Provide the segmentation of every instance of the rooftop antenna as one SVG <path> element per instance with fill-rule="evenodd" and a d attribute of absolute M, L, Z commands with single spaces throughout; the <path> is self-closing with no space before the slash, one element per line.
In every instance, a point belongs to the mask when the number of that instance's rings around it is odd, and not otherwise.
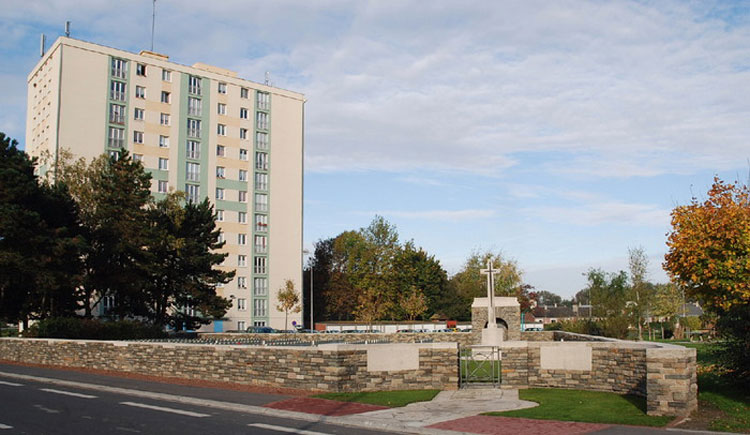
<path fill-rule="evenodd" d="M 156 0 L 153 0 L 152 5 L 152 22 L 151 43 L 151 50 L 153 53 L 154 49 L 154 41 L 155 21 L 155 12 Z"/>
<path fill-rule="evenodd" d="M 45 48 L 46 38 L 45 34 L 41 34 L 40 41 L 40 57 L 43 57 L 45 53 Z"/>
<path fill-rule="evenodd" d="M 268 86 L 270 86 L 270 73 L 271 72 L 267 71 L 265 73 L 265 80 L 264 84 Z"/>
<path fill-rule="evenodd" d="M 71 22 L 70 21 L 66 21 L 65 24 L 65 33 L 66 37 L 70 37 L 70 26 Z"/>

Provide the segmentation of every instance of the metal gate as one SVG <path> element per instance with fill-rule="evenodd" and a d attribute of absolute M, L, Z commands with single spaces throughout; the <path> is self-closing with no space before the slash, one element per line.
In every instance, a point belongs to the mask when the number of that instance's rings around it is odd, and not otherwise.
<path fill-rule="evenodd" d="M 488 387 L 499 388 L 501 381 L 501 351 L 499 347 L 495 346 L 474 345 L 460 348 L 460 388 L 477 387 Z"/>

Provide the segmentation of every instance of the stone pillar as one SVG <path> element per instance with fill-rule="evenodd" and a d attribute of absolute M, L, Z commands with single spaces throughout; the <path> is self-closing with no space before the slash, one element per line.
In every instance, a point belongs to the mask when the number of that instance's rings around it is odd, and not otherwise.
<path fill-rule="evenodd" d="M 509 346 L 501 346 L 501 350 L 502 354 L 501 359 L 501 386 L 515 388 L 528 386 L 529 360 L 528 347 L 523 343 L 516 343 Z"/>
<path fill-rule="evenodd" d="M 698 392 L 696 366 L 696 350 L 678 347 L 671 348 L 648 348 L 646 352 L 647 374 L 647 415 L 666 416 L 686 415 L 698 407 L 697 396 Z"/>

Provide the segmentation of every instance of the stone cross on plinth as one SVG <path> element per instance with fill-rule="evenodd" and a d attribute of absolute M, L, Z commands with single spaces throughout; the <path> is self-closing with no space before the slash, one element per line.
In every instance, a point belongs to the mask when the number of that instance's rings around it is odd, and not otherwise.
<path fill-rule="evenodd" d="M 488 259 L 486 269 L 481 269 L 480 272 L 482 274 L 487 275 L 487 284 L 488 306 L 488 328 L 496 328 L 496 317 L 494 299 L 494 275 L 499 274 L 501 271 L 493 268 L 492 260 Z"/>

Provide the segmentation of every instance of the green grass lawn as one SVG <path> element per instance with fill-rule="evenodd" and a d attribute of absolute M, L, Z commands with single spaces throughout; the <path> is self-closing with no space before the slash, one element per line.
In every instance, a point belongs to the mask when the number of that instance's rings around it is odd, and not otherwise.
<path fill-rule="evenodd" d="M 348 393 L 326 393 L 313 396 L 313 397 L 347 402 L 354 402 L 391 407 L 402 407 L 414 402 L 431 401 L 441 390 L 403 390 L 400 391 L 364 392 Z"/>
<path fill-rule="evenodd" d="M 646 403 L 645 398 L 605 392 L 596 392 L 576 390 L 533 388 L 519 391 L 519 397 L 523 400 L 533 401 L 539 403 L 538 407 L 520 410 L 488 413 L 484 415 L 538 419 L 617 424 L 652 426 L 664 426 L 671 421 L 672 417 L 655 417 L 646 415 Z"/>

